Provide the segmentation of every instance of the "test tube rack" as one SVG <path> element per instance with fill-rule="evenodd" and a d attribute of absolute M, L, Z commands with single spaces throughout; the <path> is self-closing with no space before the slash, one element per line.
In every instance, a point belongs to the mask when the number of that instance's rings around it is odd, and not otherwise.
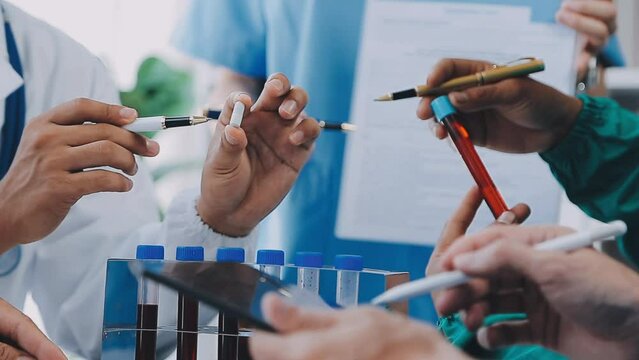
<path fill-rule="evenodd" d="M 110 259 L 107 263 L 102 340 L 102 351 L 101 358 L 107 360 L 135 359 L 136 337 L 136 319 L 138 280 L 131 270 L 137 260 L 129 259 Z M 177 293 L 170 289 L 161 286 L 157 338 L 156 359 L 175 359 L 176 336 Z M 409 274 L 405 272 L 391 272 L 365 268 L 360 274 L 360 289 L 368 290 L 360 292 L 359 303 L 367 303 L 371 300 L 361 293 L 373 293 L 378 294 L 393 287 L 409 281 Z M 218 334 L 215 318 L 217 311 L 201 303 L 200 308 L 200 322 L 198 328 L 198 359 L 216 359 Z M 337 270 L 331 267 L 321 267 L 320 272 L 320 296 L 329 304 L 334 304 Z M 237 352 L 237 359 L 218 359 L 223 360 L 250 359 L 246 347 L 251 330 L 242 329 L 239 334 L 239 345 L 244 348 Z M 298 266 L 286 265 L 282 267 L 282 279 L 285 284 L 296 284 Z M 393 306 L 392 310 L 408 314 L 408 303 L 398 303 Z M 164 263 L 176 262 L 171 260 L 163 260 Z M 257 267 L 254 264 L 246 264 Z"/>

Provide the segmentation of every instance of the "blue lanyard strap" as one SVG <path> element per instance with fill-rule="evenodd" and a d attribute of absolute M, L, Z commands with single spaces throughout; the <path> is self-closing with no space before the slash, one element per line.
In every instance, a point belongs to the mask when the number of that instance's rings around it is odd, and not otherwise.
<path fill-rule="evenodd" d="M 2 130 L 2 139 L 0 149 L 0 179 L 4 177 L 9 169 L 14 158 L 22 135 L 25 124 L 26 110 L 26 98 L 24 85 L 22 85 L 6 98 L 5 103 L 5 121 Z M 7 21 L 4 24 L 7 49 L 11 66 L 23 78 L 23 70 L 14 36 L 11 27 Z"/>

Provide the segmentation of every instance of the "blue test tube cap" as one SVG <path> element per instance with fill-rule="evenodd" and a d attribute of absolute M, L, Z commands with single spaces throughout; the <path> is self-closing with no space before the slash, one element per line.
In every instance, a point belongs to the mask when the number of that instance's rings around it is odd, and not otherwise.
<path fill-rule="evenodd" d="M 261 249 L 263 250 L 258 250 L 257 255 L 257 264 L 264 265 L 276 265 L 283 266 L 284 264 L 285 255 L 284 251 L 280 250 L 268 249 Z"/>
<path fill-rule="evenodd" d="M 243 263 L 245 260 L 245 250 L 242 248 L 237 248 L 230 247 L 226 248 L 218 248 L 216 255 L 216 262 L 224 262 Z"/>
<path fill-rule="evenodd" d="M 363 257 L 358 255 L 336 255 L 334 264 L 337 270 L 341 270 L 362 271 L 363 269 Z"/>
<path fill-rule="evenodd" d="M 295 265 L 299 267 L 304 267 L 321 268 L 323 265 L 323 257 L 322 253 L 316 252 L 297 252 L 295 258 Z"/>
<path fill-rule="evenodd" d="M 136 251 L 136 259 L 143 260 L 164 260 L 164 247 L 160 245 L 138 245 Z"/>
<path fill-rule="evenodd" d="M 431 108 L 436 118 L 440 121 L 449 116 L 457 113 L 457 109 L 453 106 L 448 96 L 444 95 L 439 97 L 435 99 L 431 102 Z"/>
<path fill-rule="evenodd" d="M 178 246 L 176 249 L 176 260 L 181 261 L 204 261 L 204 248 L 201 246 Z"/>

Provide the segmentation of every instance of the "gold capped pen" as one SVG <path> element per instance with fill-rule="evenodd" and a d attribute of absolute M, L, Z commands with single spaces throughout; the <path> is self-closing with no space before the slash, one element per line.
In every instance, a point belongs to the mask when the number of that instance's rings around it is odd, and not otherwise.
<path fill-rule="evenodd" d="M 545 67 L 543 60 L 532 58 L 524 58 L 504 65 L 496 65 L 492 68 L 481 72 L 456 78 L 448 81 L 437 87 L 430 87 L 427 85 L 419 85 L 414 88 L 386 94 L 375 99 L 375 101 L 391 101 L 416 97 L 445 95 L 453 91 L 457 91 L 479 86 L 496 83 L 502 80 L 511 78 L 527 76 L 533 73 L 544 71 Z"/>
<path fill-rule="evenodd" d="M 354 124 L 342 122 L 329 122 L 322 120 L 318 120 L 319 125 L 322 129 L 327 130 L 334 130 L 346 132 L 351 132 L 356 131 L 357 127 Z M 220 110 L 211 109 L 207 109 L 202 113 L 207 117 L 211 119 L 218 119 L 221 113 Z"/>

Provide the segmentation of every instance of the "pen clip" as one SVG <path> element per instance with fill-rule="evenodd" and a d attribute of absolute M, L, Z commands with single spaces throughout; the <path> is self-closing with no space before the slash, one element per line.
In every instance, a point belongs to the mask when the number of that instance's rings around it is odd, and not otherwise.
<path fill-rule="evenodd" d="M 531 62 L 537 60 L 537 58 L 533 57 L 523 57 L 505 63 L 503 64 L 494 64 L 493 67 L 494 69 L 518 65 L 525 63 Z"/>

